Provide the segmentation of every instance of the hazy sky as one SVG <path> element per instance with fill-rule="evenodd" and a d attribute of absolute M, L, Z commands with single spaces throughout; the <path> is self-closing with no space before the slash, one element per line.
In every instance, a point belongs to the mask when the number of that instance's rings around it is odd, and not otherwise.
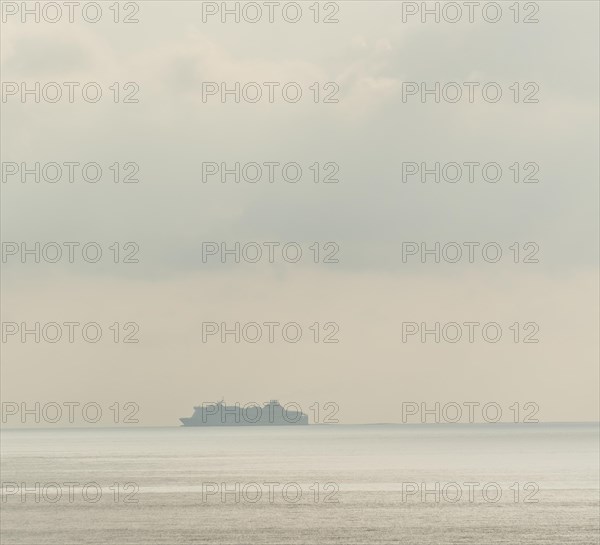
<path fill-rule="evenodd" d="M 100 342 L 21 342 L 17 333 L 3 343 L 2 400 L 14 402 L 137 402 L 142 425 L 174 425 L 197 404 L 225 397 L 228 402 L 294 401 L 305 409 L 314 402 L 336 401 L 343 423 L 400 421 L 399 406 L 403 401 L 494 401 L 507 408 L 514 401 L 538 403 L 542 420 L 597 420 L 598 412 L 598 3 L 594 2 L 539 2 L 538 24 L 514 24 L 506 1 L 501 22 L 421 23 L 417 16 L 403 24 L 401 2 L 339 2 L 338 24 L 314 24 L 306 1 L 301 22 L 221 23 L 217 16 L 202 23 L 202 2 L 139 2 L 138 24 L 114 24 L 107 10 L 99 23 L 21 23 L 17 15 L 2 25 L 2 78 L 4 82 L 99 82 L 105 94 L 99 102 L 22 103 L 12 95 L 2 105 L 2 161 L 6 163 L 98 162 L 104 177 L 94 185 L 84 181 L 48 183 L 6 175 L 2 181 L 2 240 L 15 243 L 96 242 L 104 251 L 99 263 L 85 263 L 77 249 L 75 263 L 20 263 L 20 256 L 7 256 L 3 265 L 2 322 L 98 322 L 104 330 Z M 203 82 L 297 82 L 305 90 L 300 102 L 242 103 L 202 100 Z M 202 322 L 297 322 L 304 332 L 300 342 L 220 342 L 217 334 L 202 342 Z M 248 183 L 202 181 L 202 163 L 295 162 L 302 166 L 302 180 Z M 498 162 L 504 175 L 497 183 L 486 183 L 478 173 L 473 183 L 420 182 L 418 175 L 403 183 L 403 163 Z M 420 342 L 419 334 L 402 341 L 405 322 L 495 322 L 503 326 L 501 341 Z M 405 83 L 496 82 L 503 90 L 502 100 L 488 104 L 477 91 L 474 101 L 420 103 L 418 96 L 402 100 Z M 221 263 L 217 256 L 202 262 L 202 242 L 277 242 L 276 263 Z M 478 243 L 474 263 L 421 263 L 418 256 L 401 259 L 405 242 Z M 314 103 L 309 87 L 315 82 L 339 84 L 338 103 Z M 139 323 L 138 344 L 113 343 L 110 324 Z M 137 184 L 112 183 L 111 164 L 138 163 Z M 138 103 L 113 103 L 110 84 L 136 82 Z M 339 183 L 313 183 L 313 163 L 337 163 Z M 510 166 L 537 163 L 539 183 L 514 183 Z M 335 322 L 337 343 L 313 343 L 313 323 Z M 513 323 L 535 325 L 537 343 L 513 342 Z M 289 242 L 300 244 L 304 254 L 298 263 L 286 263 L 277 249 Z M 495 264 L 482 259 L 480 249 L 487 242 L 502 247 L 503 257 Z M 113 243 L 120 243 L 120 260 L 137 244 L 139 263 L 113 263 Z M 337 263 L 314 263 L 312 245 L 317 241 L 322 259 L 337 244 Z M 538 103 L 522 103 L 528 81 L 539 86 Z M 514 263 L 513 243 L 519 243 L 519 262 L 535 247 L 538 263 Z M 517 104 L 509 87 L 517 81 L 522 94 Z"/>

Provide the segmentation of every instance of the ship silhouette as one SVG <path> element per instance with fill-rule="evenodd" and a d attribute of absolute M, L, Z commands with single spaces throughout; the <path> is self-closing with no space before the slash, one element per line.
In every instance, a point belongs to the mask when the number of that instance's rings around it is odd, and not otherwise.
<path fill-rule="evenodd" d="M 308 425 L 308 416 L 301 411 L 293 409 L 287 409 L 276 400 L 272 400 L 262 406 L 251 404 L 241 407 L 239 403 L 229 406 L 225 404 L 224 400 L 214 403 L 208 403 L 194 407 L 193 416 L 180 418 L 184 427 L 221 426 L 273 426 Z"/>

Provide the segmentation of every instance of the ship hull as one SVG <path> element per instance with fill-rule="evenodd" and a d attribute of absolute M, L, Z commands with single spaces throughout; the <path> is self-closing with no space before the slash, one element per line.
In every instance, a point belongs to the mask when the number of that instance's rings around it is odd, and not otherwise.
<path fill-rule="evenodd" d="M 300 411 L 286 409 L 276 402 L 272 402 L 262 407 L 254 405 L 242 408 L 238 405 L 228 406 L 221 403 L 194 407 L 194 414 L 190 417 L 179 418 L 184 427 L 257 426 L 286 426 L 309 425 L 308 416 Z"/>
<path fill-rule="evenodd" d="M 192 418 L 179 418 L 184 427 L 220 427 L 243 426 L 289 426 L 308 425 L 308 420 L 293 422 L 246 422 L 242 421 L 238 422 L 223 422 L 219 421 L 215 422 L 208 421 L 204 422 L 201 420 L 196 420 Z"/>

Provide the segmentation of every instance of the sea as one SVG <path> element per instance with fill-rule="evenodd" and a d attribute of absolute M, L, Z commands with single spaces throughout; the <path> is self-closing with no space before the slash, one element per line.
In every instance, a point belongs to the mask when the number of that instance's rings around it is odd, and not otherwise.
<path fill-rule="evenodd" d="M 534 424 L 446 424 L 316 425 L 292 427 L 7 429 L 1 432 L 1 466 L 0 541 L 1 545 L 300 544 L 357 544 L 590 545 L 599 543 L 599 424 Z"/>

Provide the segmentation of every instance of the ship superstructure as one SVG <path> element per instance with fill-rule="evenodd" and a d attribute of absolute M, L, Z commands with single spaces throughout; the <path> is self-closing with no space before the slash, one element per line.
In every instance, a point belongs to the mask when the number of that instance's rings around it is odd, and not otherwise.
<path fill-rule="evenodd" d="M 284 407 L 276 400 L 272 400 L 262 406 L 252 403 L 242 406 L 238 403 L 227 406 L 223 400 L 215 403 L 207 403 L 194 407 L 194 414 L 190 417 L 179 418 L 184 426 L 274 426 L 297 425 L 308 425 L 308 416 L 301 411 L 291 407 L 292 403 Z"/>

